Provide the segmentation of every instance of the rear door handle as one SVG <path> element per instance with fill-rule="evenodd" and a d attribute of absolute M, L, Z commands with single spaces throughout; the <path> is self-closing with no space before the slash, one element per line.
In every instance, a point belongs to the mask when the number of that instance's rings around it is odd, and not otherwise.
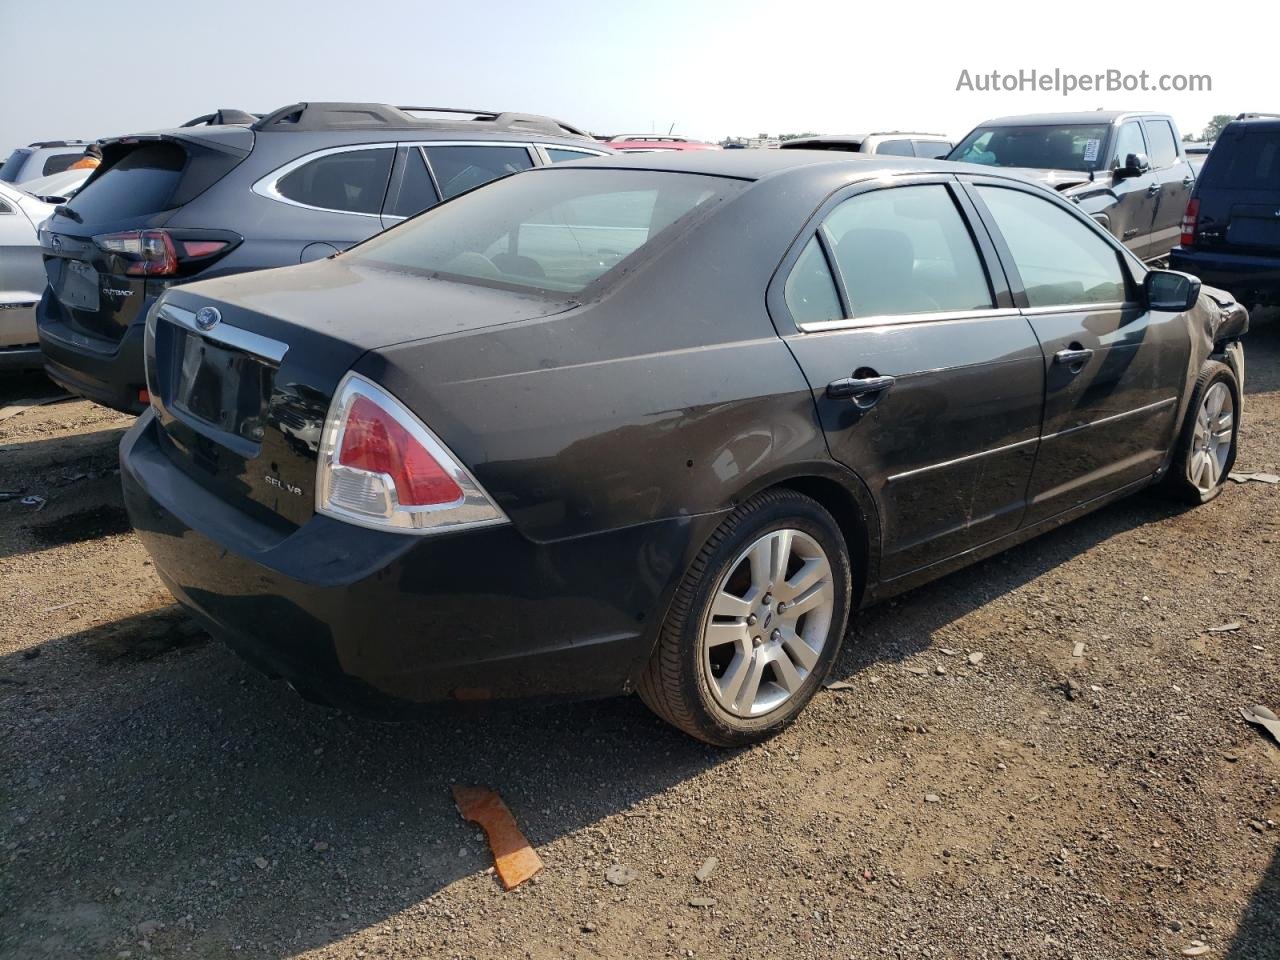
<path fill-rule="evenodd" d="M 1072 348 L 1070 349 L 1062 349 L 1055 353 L 1053 359 L 1056 364 L 1071 366 L 1084 363 L 1090 359 L 1094 353 L 1093 349 L 1085 348 Z"/>
<path fill-rule="evenodd" d="M 1153 197 L 1161 192 L 1161 184 L 1157 183 L 1152 183 L 1147 189 L 1147 195 Z"/>
<path fill-rule="evenodd" d="M 827 397 L 833 399 L 852 399 L 856 401 L 862 401 L 862 405 L 869 406 L 875 403 L 897 380 L 891 376 L 873 376 L 864 378 L 845 378 L 836 380 L 828 384 L 826 391 Z"/>

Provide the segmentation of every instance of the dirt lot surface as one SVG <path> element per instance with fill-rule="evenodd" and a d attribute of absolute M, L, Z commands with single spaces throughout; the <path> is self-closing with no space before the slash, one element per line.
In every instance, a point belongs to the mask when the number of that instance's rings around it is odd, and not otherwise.
<path fill-rule="evenodd" d="M 634 699 L 386 726 L 310 706 L 193 628 L 172 605 L 123 517 L 113 461 L 128 419 L 76 400 L 32 409 L 0 421 L 0 490 L 46 498 L 42 509 L 9 497 L 0 511 L 0 957 L 41 957 L 705 957 L 1280 958 L 1280 748 L 1240 720 L 1239 707 L 1259 702 L 1280 710 L 1280 487 L 1248 482 L 1194 511 L 1139 496 L 865 614 L 855 623 L 835 674 L 848 688 L 823 692 L 793 729 L 765 746 L 732 753 L 706 748 L 661 725 Z M 479 831 L 460 820 L 449 793 L 452 783 L 484 783 L 500 791 L 547 866 L 535 880 L 504 894 Z M 1280 470 L 1280 316 L 1258 319 L 1250 339 L 1246 419 L 1238 470 Z M 0 406 L 51 390 L 37 378 L 6 379 Z"/>

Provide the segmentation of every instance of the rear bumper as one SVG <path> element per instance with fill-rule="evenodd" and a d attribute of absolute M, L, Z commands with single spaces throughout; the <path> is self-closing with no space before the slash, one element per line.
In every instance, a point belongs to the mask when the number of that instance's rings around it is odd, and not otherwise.
<path fill-rule="evenodd" d="M 1260 302 L 1280 302 L 1280 252 L 1272 256 L 1231 253 L 1177 246 L 1170 252 L 1170 268 L 1198 276 L 1204 283 L 1229 291 L 1239 302 L 1249 305 Z"/>
<path fill-rule="evenodd" d="M 372 531 L 318 515 L 292 532 L 264 529 L 175 467 L 160 446 L 155 419 L 148 411 L 125 436 L 120 449 L 125 506 L 165 585 L 205 626 L 262 671 L 282 676 L 310 696 L 361 713 L 384 713 L 407 704 L 467 700 L 543 700 L 605 696 L 625 692 L 646 661 L 675 583 L 684 571 L 689 553 L 719 517 L 680 518 L 546 544 L 534 544 L 508 525 L 427 538 Z"/>
<path fill-rule="evenodd" d="M 40 370 L 43 366 L 43 357 L 38 346 L 32 345 L 0 348 L 0 371 L 12 372 L 28 370 Z"/>
<path fill-rule="evenodd" d="M 145 323 L 140 321 L 131 325 L 118 343 L 86 335 L 77 331 L 50 311 L 47 293 L 37 309 L 39 347 L 44 356 L 44 369 L 50 378 L 71 392 L 108 407 L 132 414 L 142 413 L 148 406 L 139 400 L 139 391 L 146 389 L 143 350 Z M 149 301 L 139 315 L 145 317 Z"/>

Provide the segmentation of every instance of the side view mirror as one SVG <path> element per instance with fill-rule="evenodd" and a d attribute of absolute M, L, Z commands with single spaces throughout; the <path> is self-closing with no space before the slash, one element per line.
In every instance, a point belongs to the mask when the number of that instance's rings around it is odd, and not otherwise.
<path fill-rule="evenodd" d="M 1151 270 L 1145 276 L 1143 282 L 1144 295 L 1148 309 L 1157 311 L 1181 313 L 1192 309 L 1197 305 L 1201 289 L 1201 280 L 1191 275 L 1175 271 L 1161 270 Z"/>
<path fill-rule="evenodd" d="M 1141 176 L 1150 171 L 1150 164 L 1147 155 L 1143 153 L 1131 153 L 1126 156 L 1124 165 L 1115 169 L 1115 176 L 1117 180 Z"/>

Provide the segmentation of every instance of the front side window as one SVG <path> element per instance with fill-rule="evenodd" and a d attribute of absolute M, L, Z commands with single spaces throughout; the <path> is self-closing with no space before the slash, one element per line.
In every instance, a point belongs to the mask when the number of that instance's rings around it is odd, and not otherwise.
<path fill-rule="evenodd" d="M 1148 153 L 1147 147 L 1142 132 L 1140 124 L 1134 120 L 1123 124 L 1118 131 L 1114 148 L 1110 159 L 1109 168 L 1114 169 L 1126 167 L 1127 156 Z"/>
<path fill-rule="evenodd" d="M 784 299 L 795 323 L 799 325 L 842 319 L 843 315 L 835 283 L 824 253 L 816 237 L 812 237 L 808 242 L 787 278 L 784 289 Z"/>
<path fill-rule="evenodd" d="M 1032 307 L 1121 302 L 1126 299 L 1127 290 L 1118 251 L 1087 225 L 1049 200 L 1010 188 L 979 186 L 978 190 L 1007 245 Z"/>
<path fill-rule="evenodd" d="M 277 191 L 286 198 L 308 206 L 349 213 L 377 214 L 381 211 L 391 170 L 394 151 L 391 147 L 348 150 L 319 157 L 304 164 L 281 178 L 276 185 Z"/>
<path fill-rule="evenodd" d="M 381 268 L 551 292 L 579 292 L 619 268 L 642 250 L 679 231 L 695 212 L 736 193 L 745 186 L 739 181 L 716 177 L 638 170 L 608 170 L 549 166 L 528 175 L 508 178 L 433 209 L 362 244 L 343 256 Z"/>
<path fill-rule="evenodd" d="M 1167 120 L 1147 120 L 1147 128 L 1151 141 L 1151 162 L 1153 167 L 1162 168 L 1170 166 L 1177 162 L 1178 156 L 1178 150 L 1176 140 L 1171 126 Z"/>
<path fill-rule="evenodd" d="M 836 260 L 853 317 L 968 311 L 993 308 L 994 303 L 986 274 L 968 229 L 946 185 L 930 184 L 882 189 L 858 195 L 840 204 L 826 219 L 821 227 Z"/>
<path fill-rule="evenodd" d="M 910 140 L 889 140 L 881 143 L 876 150 L 876 154 L 903 156 L 913 156 L 914 154 Z"/>
<path fill-rule="evenodd" d="M 949 155 L 947 159 L 993 166 L 1064 170 L 1085 172 L 1098 169 L 1102 161 L 1101 150 L 1110 128 L 1106 125 L 1050 125 L 1032 124 L 1019 126 L 980 127 L 970 133 Z"/>
<path fill-rule="evenodd" d="M 450 145 L 446 146 L 426 146 L 426 153 L 440 189 L 443 199 L 447 200 L 490 181 L 531 168 L 533 164 L 527 149 L 520 146 Z"/>

